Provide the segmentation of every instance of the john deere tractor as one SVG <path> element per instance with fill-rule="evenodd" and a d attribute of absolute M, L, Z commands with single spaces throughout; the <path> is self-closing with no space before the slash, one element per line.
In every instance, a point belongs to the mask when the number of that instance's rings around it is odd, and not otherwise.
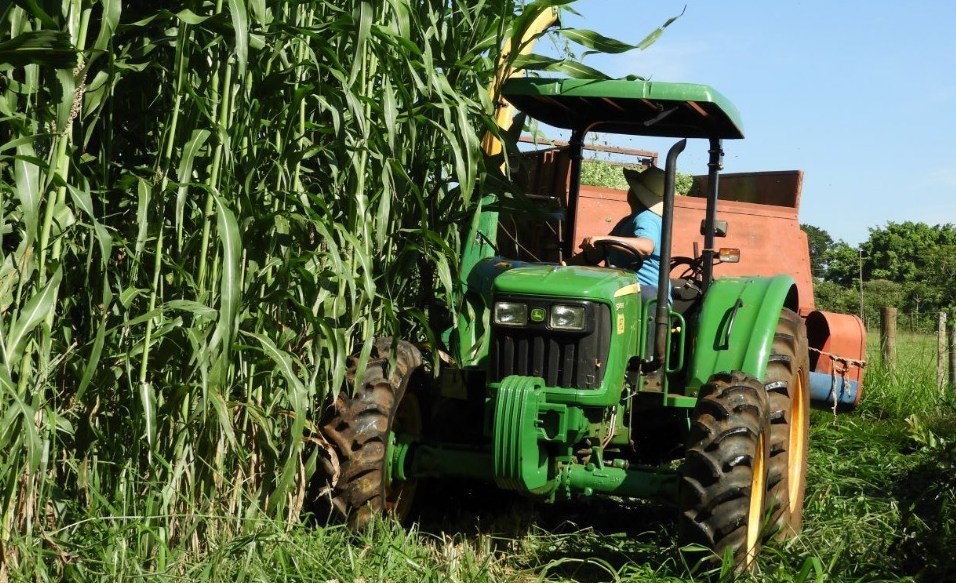
<path fill-rule="evenodd" d="M 502 95 L 528 117 L 572 133 L 564 154 L 570 162 L 569 183 L 559 180 L 559 192 L 533 211 L 548 218 L 539 259 L 503 256 L 500 228 L 524 228 L 499 197 L 487 196 L 468 233 L 462 261 L 463 296 L 457 324 L 446 334 L 441 371 L 424 371 L 421 350 L 406 341 L 376 340 L 369 364 L 352 396 L 342 394 L 321 426 L 332 453 L 319 477 L 327 482 L 326 497 L 335 513 L 355 527 L 362 527 L 373 512 L 390 511 L 402 517 L 414 499 L 417 481 L 427 478 L 461 477 L 550 503 L 600 495 L 663 501 L 676 507 L 682 540 L 703 545 L 745 567 L 768 537 L 798 532 L 802 519 L 808 439 L 808 344 L 792 276 L 714 278 L 714 265 L 735 255 L 715 245 L 728 226 L 717 218 L 719 178 L 724 140 L 743 138 L 740 116 L 725 96 L 704 85 L 625 80 L 515 78 L 504 84 Z M 606 265 L 567 265 L 575 253 L 583 143 L 590 132 L 679 138 L 666 155 L 661 264 L 657 297 L 643 302 L 634 271 Z M 698 257 L 671 257 L 676 162 L 688 138 L 709 141 L 707 204 Z"/>

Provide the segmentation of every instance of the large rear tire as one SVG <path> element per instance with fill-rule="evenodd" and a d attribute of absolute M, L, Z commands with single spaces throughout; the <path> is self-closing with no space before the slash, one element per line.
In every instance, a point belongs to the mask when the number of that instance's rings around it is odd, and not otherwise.
<path fill-rule="evenodd" d="M 785 308 L 781 313 L 768 363 L 765 383 L 770 405 L 770 457 L 768 473 L 768 504 L 771 514 L 771 532 L 785 538 L 798 533 L 802 525 L 806 481 L 809 432 L 809 357 L 805 326 L 801 318 L 791 310 Z"/>
<path fill-rule="evenodd" d="M 683 469 L 680 497 L 681 516 L 679 526 L 682 542 L 704 545 L 715 553 L 707 562 L 713 565 L 728 552 L 732 553 L 736 569 L 741 572 L 749 567 L 760 548 L 763 538 L 769 445 L 769 409 L 766 391 L 758 379 L 740 372 L 715 374 L 701 389 L 694 409 Z"/>
<path fill-rule="evenodd" d="M 315 478 L 322 492 L 316 502 L 317 507 L 325 509 L 330 518 L 343 521 L 355 531 L 364 528 L 375 514 L 389 512 L 401 520 L 407 517 L 415 496 L 416 484 L 413 480 L 401 481 L 389 479 L 388 460 L 391 445 L 397 441 L 413 439 L 420 436 L 422 431 L 422 410 L 412 379 L 423 362 L 419 349 L 404 341 L 397 343 L 394 367 L 388 367 L 392 340 L 385 338 L 376 340 L 362 380 L 362 386 L 351 395 L 340 393 L 319 430 L 330 446 L 325 450 Z M 355 379 L 354 360 L 349 371 L 350 383 Z"/>

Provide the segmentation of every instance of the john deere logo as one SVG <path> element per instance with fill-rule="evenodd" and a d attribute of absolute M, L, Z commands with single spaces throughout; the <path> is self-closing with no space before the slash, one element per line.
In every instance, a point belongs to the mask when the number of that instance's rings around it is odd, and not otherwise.
<path fill-rule="evenodd" d="M 530 320 L 533 322 L 539 323 L 544 321 L 546 313 L 544 308 L 533 308 L 530 312 Z"/>

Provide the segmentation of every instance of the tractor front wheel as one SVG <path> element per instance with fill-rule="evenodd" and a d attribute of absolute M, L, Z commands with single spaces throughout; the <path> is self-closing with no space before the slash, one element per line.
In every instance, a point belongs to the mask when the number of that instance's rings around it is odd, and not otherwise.
<path fill-rule="evenodd" d="M 738 571 L 749 567 L 760 548 L 766 505 L 767 476 L 769 452 L 769 407 L 766 391 L 758 379 L 740 372 L 715 374 L 701 389 L 693 412 L 681 483 L 680 502 L 682 513 L 679 526 L 683 542 L 703 545 L 715 553 L 714 560 L 730 552 Z"/>
<path fill-rule="evenodd" d="M 331 518 L 343 520 L 354 530 L 362 530 L 376 513 L 389 512 L 401 520 L 407 516 L 414 498 L 416 486 L 415 481 L 391 479 L 388 457 L 394 443 L 418 438 L 422 431 L 422 410 L 413 379 L 423 361 L 419 349 L 404 341 L 398 343 L 393 367 L 388 366 L 392 340 L 387 338 L 376 341 L 362 379 L 362 386 L 349 395 L 341 392 L 320 428 L 322 435 L 329 446 L 325 451 L 315 478 L 323 489 L 316 502 L 317 506 L 326 508 Z M 354 360 L 348 376 L 355 379 Z"/>

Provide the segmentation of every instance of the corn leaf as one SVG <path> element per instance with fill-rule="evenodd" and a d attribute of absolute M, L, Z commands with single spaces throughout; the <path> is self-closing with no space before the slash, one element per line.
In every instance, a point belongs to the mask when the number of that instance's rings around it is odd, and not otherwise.
<path fill-rule="evenodd" d="M 63 274 L 62 268 L 58 268 L 50 278 L 42 289 L 27 301 L 16 320 L 11 326 L 5 339 L 4 354 L 4 362 L 11 370 L 21 356 L 24 346 L 28 339 L 28 334 L 42 322 L 54 308 L 57 296 L 58 287 Z"/>
<path fill-rule="evenodd" d="M 41 31 L 24 32 L 6 41 L 0 41 L 0 64 L 6 64 L 18 67 L 23 67 L 30 64 L 40 64 L 58 69 L 71 69 L 77 65 L 77 51 L 70 41 L 70 36 L 66 32 L 51 30 L 39 30 Z"/>
<path fill-rule="evenodd" d="M 686 10 L 686 5 L 680 14 L 666 20 L 664 24 L 653 31 L 644 38 L 637 46 L 641 51 L 649 47 L 661 37 L 665 29 L 682 16 Z"/>
<path fill-rule="evenodd" d="M 229 10 L 235 37 L 235 52 L 240 75 L 244 74 L 247 66 L 248 60 L 249 30 L 247 9 L 244 0 L 229 0 Z"/>

